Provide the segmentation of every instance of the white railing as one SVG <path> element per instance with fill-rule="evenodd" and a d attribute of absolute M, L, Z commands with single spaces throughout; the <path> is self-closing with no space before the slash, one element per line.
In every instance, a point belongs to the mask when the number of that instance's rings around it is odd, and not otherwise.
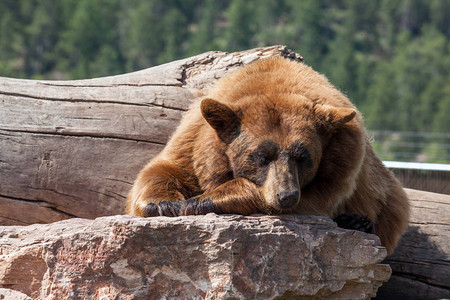
<path fill-rule="evenodd" d="M 388 168 L 399 169 L 409 169 L 420 170 L 441 171 L 450 171 L 450 164 L 425 163 L 410 162 L 388 161 L 383 161 L 384 165 Z"/>

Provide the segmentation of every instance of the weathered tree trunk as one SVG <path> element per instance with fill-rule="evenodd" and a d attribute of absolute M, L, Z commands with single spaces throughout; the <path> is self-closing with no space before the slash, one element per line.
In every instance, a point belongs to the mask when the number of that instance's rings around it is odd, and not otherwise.
<path fill-rule="evenodd" d="M 123 213 L 125 197 L 136 175 L 149 159 L 161 150 L 176 127 L 183 113 L 195 97 L 195 91 L 201 89 L 235 68 L 263 57 L 281 55 L 301 60 L 300 56 L 280 45 L 234 53 L 212 52 L 133 73 L 96 79 L 69 81 L 40 81 L 0 78 L 0 225 L 25 225 L 35 223 L 48 223 L 73 217 L 92 218 Z M 391 281 L 380 290 L 379 298 L 450 298 L 450 218 L 450 196 L 407 190 L 413 205 L 411 225 L 396 251 L 388 260 L 395 272 Z"/>
<path fill-rule="evenodd" d="M 393 271 L 390 281 L 380 288 L 377 299 L 450 299 L 450 196 L 446 195 L 406 189 L 412 206 L 412 214 L 409 228 L 400 241 L 396 251 L 384 261 L 390 264 Z"/>
<path fill-rule="evenodd" d="M 0 78 L 0 225 L 23 225 L 35 223 L 47 223 L 72 217 L 92 218 L 123 213 L 125 198 L 137 174 L 150 158 L 160 152 L 177 125 L 183 113 L 195 97 L 194 92 L 241 65 L 265 57 L 283 55 L 301 60 L 300 56 L 280 45 L 234 53 L 212 52 L 133 73 L 96 79 L 67 81 L 41 81 Z"/>

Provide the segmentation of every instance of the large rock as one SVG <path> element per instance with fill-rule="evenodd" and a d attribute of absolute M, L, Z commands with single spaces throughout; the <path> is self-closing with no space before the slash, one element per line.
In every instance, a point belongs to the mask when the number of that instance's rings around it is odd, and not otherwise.
<path fill-rule="evenodd" d="M 42 225 L 0 227 L 0 287 L 16 290 L 36 299 L 149 299 L 172 298 L 191 299 L 195 298 L 222 299 L 234 298 L 245 299 L 254 298 L 261 299 L 306 297 L 304 298 L 325 297 L 331 299 L 364 299 L 375 296 L 378 287 L 390 277 L 390 267 L 379 263 L 386 257 L 386 250 L 379 245 L 379 240 L 376 236 L 337 228 L 334 222 L 324 217 L 288 215 L 284 216 L 248 216 L 208 214 L 204 216 L 141 218 L 126 216 L 101 217 L 95 220 L 73 219 Z"/>
<path fill-rule="evenodd" d="M 10 299 L 19 300 L 31 300 L 31 298 L 27 296 L 27 295 L 17 291 L 9 289 L 1 288 L 0 289 L 0 300 L 6 300 Z"/>

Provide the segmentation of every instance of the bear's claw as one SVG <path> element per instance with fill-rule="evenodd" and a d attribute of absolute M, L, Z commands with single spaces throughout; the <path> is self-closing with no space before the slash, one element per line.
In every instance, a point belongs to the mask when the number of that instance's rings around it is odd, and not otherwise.
<path fill-rule="evenodd" d="M 180 211 L 180 206 L 181 206 L 180 202 L 174 201 L 163 201 L 158 204 L 152 203 L 148 203 L 144 211 L 144 217 L 166 216 L 171 217 L 178 216 Z"/>
<path fill-rule="evenodd" d="M 360 231 L 368 233 L 375 233 L 375 224 L 366 216 L 361 217 L 355 214 L 354 214 L 345 213 L 340 215 L 333 219 L 338 225 L 340 227 L 346 229 L 351 229 Z"/>
<path fill-rule="evenodd" d="M 200 202 L 198 197 L 194 197 L 186 200 L 182 201 L 182 204 L 181 215 L 204 215 L 211 212 L 219 214 L 223 211 L 217 206 L 209 199 L 201 201 Z"/>
<path fill-rule="evenodd" d="M 144 214 L 145 217 L 166 216 L 170 217 L 192 215 L 204 215 L 208 213 L 213 212 L 219 214 L 223 211 L 217 206 L 209 199 L 200 202 L 198 197 L 194 197 L 186 200 L 176 201 L 163 201 L 158 204 L 152 203 L 148 203 L 145 209 Z"/>

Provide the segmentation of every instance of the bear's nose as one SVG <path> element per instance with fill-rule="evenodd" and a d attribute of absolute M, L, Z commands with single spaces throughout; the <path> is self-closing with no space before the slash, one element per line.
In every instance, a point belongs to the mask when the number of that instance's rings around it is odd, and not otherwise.
<path fill-rule="evenodd" d="M 282 209 L 287 209 L 291 208 L 298 202 L 299 198 L 299 191 L 295 190 L 284 190 L 277 194 L 277 199 L 279 204 Z"/>

